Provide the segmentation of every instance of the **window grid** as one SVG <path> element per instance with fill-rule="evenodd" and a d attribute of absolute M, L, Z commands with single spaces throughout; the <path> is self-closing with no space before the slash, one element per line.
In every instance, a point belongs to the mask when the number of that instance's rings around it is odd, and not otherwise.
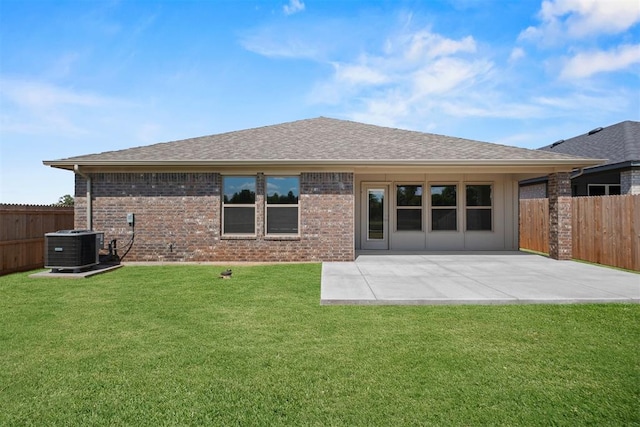
<path fill-rule="evenodd" d="M 300 232 L 300 199 L 299 194 L 300 184 L 300 180 L 299 176 L 266 176 L 265 221 L 264 227 L 266 236 L 299 236 Z M 295 188 L 286 188 L 279 193 L 269 188 L 279 188 L 276 183 L 279 181 L 285 181 L 289 181 L 287 187 L 289 187 L 295 183 Z M 295 209 L 295 220 L 291 219 L 291 214 Z M 287 196 L 284 195 L 284 191 L 287 191 Z M 271 228 L 279 228 L 275 231 Z M 277 201 L 273 199 L 277 196 Z"/>
<path fill-rule="evenodd" d="M 431 231 L 458 231 L 457 209 L 458 205 L 457 194 L 457 184 L 430 184 L 431 204 Z"/>
<path fill-rule="evenodd" d="M 588 196 L 615 195 L 621 195 L 621 184 L 588 184 Z"/>
<path fill-rule="evenodd" d="M 466 213 L 466 231 L 493 231 L 493 186 L 490 184 L 466 184 L 466 201 L 465 205 Z M 488 201 L 486 196 L 488 190 Z M 477 194 L 473 194 L 474 190 Z"/>
<path fill-rule="evenodd" d="M 398 184 L 396 187 L 396 231 L 423 231 L 423 184 Z M 417 187 L 410 200 L 403 200 L 401 190 L 409 187 Z M 418 216 L 411 216 L 411 211 L 415 211 L 419 212 Z M 408 221 L 401 220 L 402 217 Z"/>
<path fill-rule="evenodd" d="M 255 176 L 223 176 L 223 183 L 222 208 L 222 236 L 245 236 L 250 237 L 256 235 L 257 212 L 256 205 L 256 186 L 257 182 Z M 253 200 L 253 203 L 246 203 L 248 200 Z M 240 183 L 244 184 L 240 187 L 237 187 Z M 232 222 L 238 219 L 241 221 Z"/>

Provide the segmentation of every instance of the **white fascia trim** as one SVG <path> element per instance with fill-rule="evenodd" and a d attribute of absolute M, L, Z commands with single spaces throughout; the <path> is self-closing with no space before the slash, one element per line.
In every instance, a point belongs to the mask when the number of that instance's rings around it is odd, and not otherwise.
<path fill-rule="evenodd" d="M 76 165 L 87 166 L 121 167 L 126 166 L 153 167 L 201 167 L 274 166 L 387 166 L 516 166 L 570 166 L 576 168 L 598 165 L 606 161 L 601 159 L 480 159 L 463 160 L 457 159 L 409 160 L 236 160 L 190 161 L 178 160 L 156 161 L 86 161 L 82 162 L 61 160 L 43 161 L 44 165 L 72 170 Z"/>

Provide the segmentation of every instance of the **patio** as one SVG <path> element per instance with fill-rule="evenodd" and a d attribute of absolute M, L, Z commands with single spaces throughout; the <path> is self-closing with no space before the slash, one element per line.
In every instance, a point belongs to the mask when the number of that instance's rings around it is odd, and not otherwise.
<path fill-rule="evenodd" d="M 366 251 L 358 254 L 355 262 L 327 262 L 322 265 L 321 304 L 397 304 L 521 304 L 544 303 L 554 304 L 615 302 L 640 303 L 640 274 L 572 261 L 558 261 L 538 255 L 522 252 L 470 252 L 406 253 Z"/>

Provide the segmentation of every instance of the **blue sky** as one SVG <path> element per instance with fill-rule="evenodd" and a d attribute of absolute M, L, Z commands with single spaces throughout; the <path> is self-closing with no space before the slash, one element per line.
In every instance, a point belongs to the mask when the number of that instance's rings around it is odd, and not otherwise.
<path fill-rule="evenodd" d="M 474 0 L 423 1 L 326 1 L 300 0 L 264 1 L 0 1 L 0 203 L 55 203 L 61 195 L 73 193 L 73 173 L 42 166 L 42 161 L 323 116 L 338 118 L 531 148 L 535 148 L 625 120 L 640 120 L 640 7 L 637 0 L 478 1 Z"/>

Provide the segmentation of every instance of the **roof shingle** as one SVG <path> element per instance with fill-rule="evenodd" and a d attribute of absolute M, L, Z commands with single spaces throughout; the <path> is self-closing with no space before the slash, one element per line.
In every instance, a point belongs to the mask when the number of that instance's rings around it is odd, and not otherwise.
<path fill-rule="evenodd" d="M 640 161 L 640 122 L 634 121 L 624 121 L 607 127 L 591 134 L 587 133 L 553 144 L 540 148 L 540 150 L 577 156 L 607 159 L 606 164 L 613 164 L 631 161 Z"/>
<path fill-rule="evenodd" d="M 320 117 L 274 125 L 126 149 L 44 162 L 53 166 L 60 162 L 83 164 L 117 163 L 130 164 L 150 162 L 219 162 L 223 161 L 246 162 L 268 161 L 274 163 L 295 161 L 342 162 L 352 161 L 365 162 L 387 161 L 400 163 L 405 161 L 542 160 L 565 160 L 573 158 L 560 153 L 520 148 L 434 134 L 378 126 L 342 120 Z"/>

